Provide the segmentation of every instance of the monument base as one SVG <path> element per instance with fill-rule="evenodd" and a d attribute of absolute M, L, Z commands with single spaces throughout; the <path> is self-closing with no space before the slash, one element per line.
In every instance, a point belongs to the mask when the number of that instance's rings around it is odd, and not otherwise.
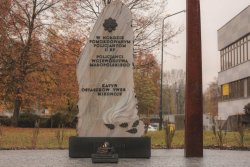
<path fill-rule="evenodd" d="M 71 136 L 69 139 L 69 157 L 74 158 L 91 158 L 91 155 L 96 153 L 98 148 L 101 145 L 105 142 L 109 142 L 114 148 L 116 153 L 118 154 L 119 158 L 150 158 L 151 154 L 151 138 L 149 137 L 83 137 Z"/>

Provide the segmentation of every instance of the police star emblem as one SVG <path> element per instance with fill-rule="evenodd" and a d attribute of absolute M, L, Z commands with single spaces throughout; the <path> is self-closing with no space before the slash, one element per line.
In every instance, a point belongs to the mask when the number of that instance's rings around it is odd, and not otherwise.
<path fill-rule="evenodd" d="M 110 32 L 110 33 L 115 30 L 118 25 L 115 19 L 112 19 L 111 17 L 107 19 L 104 21 L 103 27 L 104 25 L 104 30 Z"/>

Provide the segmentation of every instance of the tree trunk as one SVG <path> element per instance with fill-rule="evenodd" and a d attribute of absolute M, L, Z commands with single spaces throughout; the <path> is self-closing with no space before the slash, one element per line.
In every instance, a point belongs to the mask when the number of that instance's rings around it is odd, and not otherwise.
<path fill-rule="evenodd" d="M 70 99 L 67 99 L 68 103 L 68 112 L 71 113 L 73 107 L 72 106 L 70 102 Z"/>
<path fill-rule="evenodd" d="M 22 101 L 21 97 L 18 95 L 17 94 L 14 104 L 14 111 L 12 119 L 12 126 L 17 127 L 18 125 L 18 121 L 20 109 Z"/>

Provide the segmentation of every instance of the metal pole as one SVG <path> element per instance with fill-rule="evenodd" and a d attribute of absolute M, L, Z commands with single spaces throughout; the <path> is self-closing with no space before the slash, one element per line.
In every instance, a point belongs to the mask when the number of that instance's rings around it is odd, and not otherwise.
<path fill-rule="evenodd" d="M 185 113 L 185 157 L 202 157 L 203 155 L 203 111 L 202 102 L 203 104 L 202 95 L 202 64 L 201 41 L 201 36 L 200 13 L 200 4 L 199 0 L 187 0 L 187 40 L 186 45 L 187 43 L 186 66 L 186 82 Z"/>
<path fill-rule="evenodd" d="M 184 10 L 177 12 L 173 14 L 167 15 L 167 16 L 163 18 L 162 23 L 162 32 L 161 47 L 162 45 L 161 52 L 161 65 L 160 80 L 161 78 L 160 83 L 160 106 L 159 119 L 160 117 L 159 124 L 159 130 L 162 130 L 163 116 L 163 110 L 162 112 L 163 104 L 163 57 L 164 41 L 164 23 L 165 19 L 178 14 L 186 11 Z"/>
<path fill-rule="evenodd" d="M 179 106 L 178 108 L 179 102 L 178 98 L 179 94 L 179 90 L 176 86 L 176 113 L 178 116 L 179 112 Z"/>

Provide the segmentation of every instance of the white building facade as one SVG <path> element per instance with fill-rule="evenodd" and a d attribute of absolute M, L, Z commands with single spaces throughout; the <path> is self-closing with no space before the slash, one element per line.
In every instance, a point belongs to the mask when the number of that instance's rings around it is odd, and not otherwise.
<path fill-rule="evenodd" d="M 218 83 L 221 89 L 221 96 L 220 100 L 218 104 L 218 119 L 225 120 L 231 115 L 244 114 L 244 106 L 248 103 L 250 103 L 250 5 L 242 11 L 222 27 L 218 31 L 218 49 L 220 52 L 220 64 L 221 68 L 218 77 Z"/>

